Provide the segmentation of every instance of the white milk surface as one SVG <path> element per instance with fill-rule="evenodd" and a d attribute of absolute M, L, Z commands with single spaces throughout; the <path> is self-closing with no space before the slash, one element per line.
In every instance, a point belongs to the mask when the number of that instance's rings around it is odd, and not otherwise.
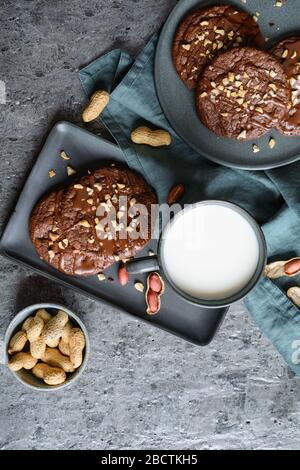
<path fill-rule="evenodd" d="M 231 208 L 215 204 L 217 205 L 199 205 L 188 209 L 177 215 L 165 231 L 161 254 L 167 274 L 176 286 L 186 293 L 203 300 L 223 299 L 240 291 L 248 282 L 255 272 L 259 259 L 259 245 L 254 230 L 246 219 Z"/>

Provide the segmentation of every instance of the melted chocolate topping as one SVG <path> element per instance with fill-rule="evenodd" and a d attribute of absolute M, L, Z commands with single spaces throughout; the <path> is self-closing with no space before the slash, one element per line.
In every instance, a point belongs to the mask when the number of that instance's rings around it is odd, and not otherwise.
<path fill-rule="evenodd" d="M 69 275 L 90 276 L 98 273 L 111 265 L 116 261 L 131 257 L 144 247 L 151 237 L 151 204 L 156 204 L 156 197 L 154 193 L 142 177 L 124 167 L 113 164 L 111 166 L 99 169 L 77 180 L 67 187 L 50 194 L 41 200 L 33 211 L 30 223 L 30 233 L 31 239 L 41 258 L 59 270 Z M 146 228 L 140 237 L 138 225 L 139 221 Z"/>

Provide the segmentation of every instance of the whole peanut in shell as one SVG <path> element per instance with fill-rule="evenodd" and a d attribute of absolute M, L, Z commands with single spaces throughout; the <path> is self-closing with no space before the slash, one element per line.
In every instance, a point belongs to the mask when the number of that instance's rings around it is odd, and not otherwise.
<path fill-rule="evenodd" d="M 56 349 L 51 348 L 47 347 L 43 356 L 42 357 L 42 361 L 49 365 L 56 367 L 62 368 L 65 372 L 73 372 L 75 369 L 72 363 L 69 358 L 63 355 Z"/>
<path fill-rule="evenodd" d="M 64 327 L 62 331 L 61 339 L 65 341 L 67 343 L 69 343 L 69 339 L 71 330 L 73 327 L 70 321 L 68 321 Z"/>
<path fill-rule="evenodd" d="M 133 143 L 139 144 L 143 144 L 148 145 L 154 147 L 169 146 L 171 143 L 171 135 L 166 131 L 162 129 L 152 130 L 145 126 L 141 126 L 132 131 L 131 135 L 131 139 Z"/>
<path fill-rule="evenodd" d="M 52 368 L 52 370 L 49 370 L 45 372 L 43 379 L 46 384 L 51 385 L 58 385 L 64 383 L 66 379 L 66 374 L 62 369 L 58 368 Z"/>
<path fill-rule="evenodd" d="M 45 324 L 50 320 L 52 319 L 52 315 L 44 309 L 39 309 L 36 314 L 35 316 L 38 317 L 42 318 Z"/>
<path fill-rule="evenodd" d="M 9 343 L 8 352 L 9 354 L 13 354 L 13 353 L 22 351 L 27 341 L 27 335 L 25 331 L 18 331 L 11 339 Z"/>
<path fill-rule="evenodd" d="M 23 325 L 27 334 L 27 339 L 28 337 L 29 342 L 33 342 L 37 340 L 41 334 L 44 327 L 44 322 L 42 318 L 38 317 L 33 317 L 27 324 L 25 321 L 24 325 Z M 26 324 L 26 326 L 25 327 L 25 322 Z"/>
<path fill-rule="evenodd" d="M 40 359 L 42 358 L 46 348 L 46 344 L 42 336 L 41 335 L 38 339 L 30 343 L 30 352 L 33 358 Z"/>
<path fill-rule="evenodd" d="M 110 96 L 108 92 L 104 90 L 99 90 L 95 92 L 94 92 L 87 106 L 84 110 L 82 116 L 83 121 L 85 122 L 89 122 L 96 119 L 103 111 L 108 104 L 110 99 Z"/>
<path fill-rule="evenodd" d="M 23 368 L 28 370 L 33 368 L 36 364 L 37 363 L 37 359 L 33 358 L 30 353 L 26 352 L 18 352 L 10 358 L 8 365 L 9 368 L 13 371 L 17 371 L 22 369 Z"/>
<path fill-rule="evenodd" d="M 62 354 L 66 356 L 70 356 L 70 352 L 69 343 L 65 341 L 62 339 L 60 339 L 58 346 L 59 349 Z"/>
<path fill-rule="evenodd" d="M 37 378 L 41 378 L 42 379 L 44 375 L 44 373 L 46 369 L 52 367 L 47 364 L 43 363 L 37 363 L 32 370 L 32 372 Z"/>
<path fill-rule="evenodd" d="M 26 330 L 30 327 L 29 326 L 34 318 L 33 316 L 29 316 L 23 323 L 22 326 L 22 330 L 24 331 L 28 331 Z"/>
<path fill-rule="evenodd" d="M 56 367 L 49 366 L 48 364 L 40 363 L 39 363 L 32 369 L 32 373 L 37 377 L 44 380 L 45 383 L 49 385 L 58 385 L 64 383 L 66 379 L 66 374 L 64 370 L 60 368 Z"/>
<path fill-rule="evenodd" d="M 68 356 L 70 355 L 69 341 L 69 337 L 71 329 L 72 329 L 72 325 L 70 321 L 68 321 L 64 327 L 62 333 L 60 341 L 58 346 L 61 353 Z"/>
<path fill-rule="evenodd" d="M 289 288 L 287 292 L 288 297 L 293 301 L 296 306 L 300 307 L 300 287 L 296 286 Z"/>
<path fill-rule="evenodd" d="M 43 333 L 43 338 L 47 346 L 53 348 L 58 346 L 60 338 L 61 338 L 63 330 L 65 326 L 68 321 L 68 316 L 64 311 L 59 311 L 52 319 L 47 322 L 44 328 Z"/>
<path fill-rule="evenodd" d="M 85 346 L 85 338 L 83 333 L 81 329 L 79 328 L 72 328 L 70 332 L 69 341 L 70 355 L 70 359 L 75 368 L 78 368 L 82 363 L 82 353 Z"/>

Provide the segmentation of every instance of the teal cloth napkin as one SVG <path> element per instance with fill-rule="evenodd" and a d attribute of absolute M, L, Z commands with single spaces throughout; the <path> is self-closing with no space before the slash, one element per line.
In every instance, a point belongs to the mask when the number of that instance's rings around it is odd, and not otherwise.
<path fill-rule="evenodd" d="M 119 50 L 115 50 L 99 58 L 80 71 L 80 80 L 88 97 L 97 89 L 105 89 L 111 93 L 110 103 L 101 116 L 103 122 L 118 143 L 123 152 L 129 166 L 140 172 L 156 190 L 160 202 L 165 202 L 170 187 L 176 183 L 184 183 L 186 190 L 182 203 L 189 203 L 205 199 L 222 199 L 237 203 L 250 212 L 262 226 L 267 240 L 269 260 L 286 259 L 300 255 L 300 189 L 300 162 L 279 169 L 263 172 L 235 170 L 212 163 L 197 153 L 178 137 L 166 119 L 159 103 L 155 88 L 153 68 L 157 37 L 154 37 L 135 61 L 127 54 Z M 259 284 L 246 298 L 245 303 L 252 317 L 295 373 L 300 376 L 300 310 L 289 300 L 285 294 L 287 288 L 300 282 L 300 278 L 284 278 L 275 283 L 264 277 Z M 145 122 L 155 127 L 164 128 L 172 134 L 172 143 L 170 147 L 154 148 L 136 145 L 131 142 L 130 135 L 132 129 Z"/>

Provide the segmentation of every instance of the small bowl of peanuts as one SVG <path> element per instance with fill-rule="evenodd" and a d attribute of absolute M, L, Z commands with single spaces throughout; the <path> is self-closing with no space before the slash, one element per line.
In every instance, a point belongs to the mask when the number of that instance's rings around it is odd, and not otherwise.
<path fill-rule="evenodd" d="M 82 373 L 86 365 L 89 353 L 89 340 L 86 328 L 78 316 L 64 306 L 52 303 L 42 303 L 29 306 L 18 313 L 11 322 L 6 332 L 5 339 L 5 354 L 6 364 L 16 378 L 24 384 L 36 390 L 51 390 L 66 387 L 75 381 Z"/>

